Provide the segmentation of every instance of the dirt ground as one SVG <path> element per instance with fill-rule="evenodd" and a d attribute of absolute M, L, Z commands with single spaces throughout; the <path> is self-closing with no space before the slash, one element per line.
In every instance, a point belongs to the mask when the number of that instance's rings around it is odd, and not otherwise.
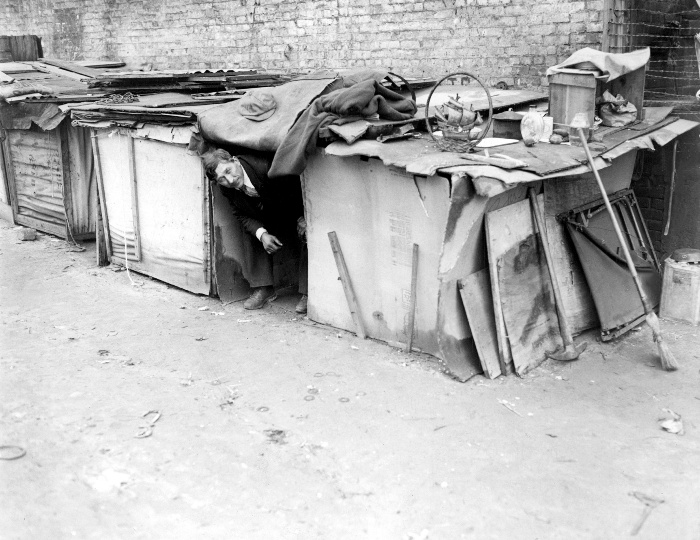
<path fill-rule="evenodd" d="M 190 294 L 143 276 L 96 267 L 92 243 L 83 253 L 67 242 L 42 234 L 36 242 L 20 242 L 12 225 L 0 220 L 0 445 L 17 445 L 27 450 L 24 458 L 0 461 L 1 537 L 9 539 L 77 538 L 94 539 L 202 538 L 243 539 L 612 539 L 629 537 L 646 509 L 634 492 L 664 500 L 651 511 L 637 539 L 700 539 L 700 353 L 698 328 L 664 321 L 663 327 L 683 368 L 674 374 L 660 370 L 648 327 L 610 344 L 600 344 L 590 333 L 588 351 L 574 364 L 545 363 L 525 377 L 475 378 L 461 385 L 440 372 L 439 363 L 294 316 L 295 296 L 284 297 L 260 312 L 246 312 L 240 303 L 225 305 L 215 299 Z M 685 435 L 672 434 L 659 427 L 666 408 L 681 414 Z"/>

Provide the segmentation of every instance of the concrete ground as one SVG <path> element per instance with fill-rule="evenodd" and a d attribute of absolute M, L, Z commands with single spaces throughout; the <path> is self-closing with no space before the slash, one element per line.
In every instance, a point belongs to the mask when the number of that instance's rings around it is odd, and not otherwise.
<path fill-rule="evenodd" d="M 475 378 L 461 385 L 441 373 L 435 361 L 312 323 L 293 314 L 294 297 L 283 298 L 260 312 L 246 312 L 241 306 L 187 293 L 140 275 L 96 267 L 92 244 L 82 253 L 68 243 L 42 234 L 36 242 L 20 242 L 9 223 L 0 221 L 0 445 L 18 445 L 27 451 L 23 458 L 0 461 L 0 536 L 9 539 L 77 538 L 92 539 L 207 538 L 220 539 L 613 539 L 629 537 L 645 511 L 642 494 L 665 501 L 652 509 L 636 537 L 642 539 L 700 539 L 700 338 L 696 327 L 664 322 L 663 327 L 682 368 L 672 373 L 661 371 L 647 327 L 611 344 L 599 344 L 590 333 L 588 351 L 572 365 L 547 362 L 525 377 Z M 667 408 L 681 415 L 685 434 L 674 434 L 660 428 Z M 2 448 L 0 457 L 10 457 L 11 449 Z"/>

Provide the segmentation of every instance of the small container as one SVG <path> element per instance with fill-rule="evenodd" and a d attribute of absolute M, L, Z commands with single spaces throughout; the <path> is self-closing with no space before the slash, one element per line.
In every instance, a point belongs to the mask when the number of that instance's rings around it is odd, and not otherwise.
<path fill-rule="evenodd" d="M 586 142 L 590 139 L 590 125 L 586 113 L 577 113 L 569 126 L 569 141 L 572 145 L 579 146 L 583 145 L 580 138 L 578 129 L 583 127 L 583 130 Z"/>
<path fill-rule="evenodd" d="M 683 249 L 675 251 L 665 262 L 662 291 L 659 314 L 664 318 L 677 320 L 686 322 L 696 326 L 700 324 L 700 250 Z"/>
<path fill-rule="evenodd" d="M 515 112 L 511 108 L 507 111 L 493 115 L 493 137 L 520 140 L 523 138 L 520 130 L 520 125 L 524 114 Z"/>
<path fill-rule="evenodd" d="M 532 146 L 542 139 L 545 130 L 545 126 L 543 118 L 541 114 L 537 112 L 536 107 L 537 106 L 531 105 L 529 110 L 522 119 L 520 129 L 523 141 L 526 146 Z"/>

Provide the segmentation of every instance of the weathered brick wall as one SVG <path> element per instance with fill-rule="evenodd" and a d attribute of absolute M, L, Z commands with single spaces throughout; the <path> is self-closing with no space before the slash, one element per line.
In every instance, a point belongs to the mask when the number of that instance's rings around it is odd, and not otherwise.
<path fill-rule="evenodd" d="M 601 42 L 603 0 L 319 0 L 315 1 L 271 0 L 1 0 L 0 5 L 0 26 L 3 34 L 36 34 L 42 36 L 45 55 L 65 59 L 123 59 L 132 69 L 151 64 L 155 68 L 199 68 L 229 66 L 254 67 L 283 70 L 302 70 L 383 65 L 403 74 L 435 76 L 465 69 L 493 82 L 500 80 L 520 86 L 537 86 L 543 83 L 544 70 L 583 46 L 599 47 Z"/>

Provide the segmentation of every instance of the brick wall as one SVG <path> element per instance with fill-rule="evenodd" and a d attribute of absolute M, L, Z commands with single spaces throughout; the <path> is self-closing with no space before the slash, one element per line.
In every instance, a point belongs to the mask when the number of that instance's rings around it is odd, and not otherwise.
<path fill-rule="evenodd" d="M 603 0 L 329 0 L 325 1 L 259 0 L 5 0 L 0 3 L 0 25 L 3 34 L 40 34 L 46 56 L 72 60 L 91 59 L 122 59 L 133 69 L 152 64 L 153 68 L 259 67 L 282 70 L 302 70 L 383 65 L 403 74 L 436 76 L 459 70 L 468 70 L 491 82 L 502 80 L 518 86 L 541 86 L 545 69 L 583 46 L 601 47 Z"/>

